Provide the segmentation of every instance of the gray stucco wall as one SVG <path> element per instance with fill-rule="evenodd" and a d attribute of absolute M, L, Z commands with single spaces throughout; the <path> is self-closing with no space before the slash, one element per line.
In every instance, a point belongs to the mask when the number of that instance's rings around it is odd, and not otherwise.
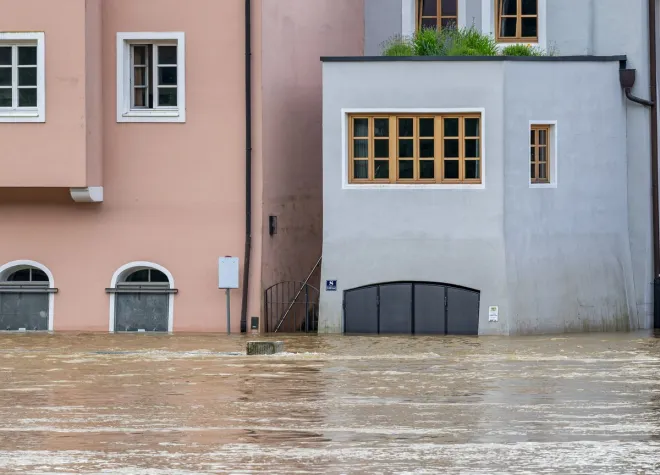
<path fill-rule="evenodd" d="M 382 46 L 384 42 L 395 35 L 400 35 L 402 32 L 402 0 L 365 0 L 365 55 L 380 55 L 382 51 Z"/>
<path fill-rule="evenodd" d="M 324 151 L 324 234 L 322 280 L 338 280 L 338 292 L 321 291 L 320 332 L 342 332 L 342 291 L 364 285 L 399 280 L 435 281 L 481 290 L 480 334 L 500 334 L 582 329 L 583 320 L 595 329 L 617 326 L 630 312 L 628 296 L 634 293 L 627 235 L 625 109 L 618 83 L 617 63 L 408 62 L 356 62 L 348 63 L 324 63 Z M 347 189 L 343 187 L 342 109 L 412 109 L 484 108 L 485 189 Z M 558 120 L 561 148 L 558 189 L 529 189 L 529 120 Z M 489 324 L 487 308 L 492 304 L 500 307 L 500 322 Z"/>

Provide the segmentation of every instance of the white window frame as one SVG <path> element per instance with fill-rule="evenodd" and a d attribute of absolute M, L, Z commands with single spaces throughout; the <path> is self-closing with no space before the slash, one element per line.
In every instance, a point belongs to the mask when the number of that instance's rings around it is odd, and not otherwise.
<path fill-rule="evenodd" d="M 538 31 L 537 42 L 498 42 L 498 47 L 502 49 L 508 46 L 517 44 L 534 46 L 547 51 L 547 0 L 538 0 Z M 496 13 L 494 0 L 482 0 L 482 33 L 489 34 L 494 38 L 498 38 L 495 31 L 495 17 Z"/>
<path fill-rule="evenodd" d="M 49 280 L 49 288 L 54 290 L 55 284 L 53 274 L 48 267 L 36 261 L 30 260 L 16 260 L 0 266 L 0 280 L 3 280 L 8 274 L 24 268 L 35 268 L 44 272 Z M 54 331 L 54 311 L 55 295 L 53 292 L 49 292 L 48 297 L 48 331 L 50 332 Z"/>
<path fill-rule="evenodd" d="M 487 117 L 485 108 L 467 108 L 361 108 L 357 109 L 351 108 L 341 108 L 342 172 L 342 189 L 361 190 L 389 189 L 394 190 L 486 190 L 487 176 L 487 155 L 486 151 L 487 131 Z M 348 138 L 349 126 L 348 117 L 352 114 L 363 114 L 367 115 L 376 114 L 469 114 L 478 112 L 481 116 L 481 183 L 477 184 L 420 184 L 384 183 L 363 183 L 355 184 L 349 182 L 349 165 Z"/>
<path fill-rule="evenodd" d="M 117 122 L 178 123 L 186 123 L 185 65 L 185 32 L 139 32 L 131 33 L 119 32 L 117 36 Z M 169 46 L 176 44 L 177 48 L 177 107 L 156 107 L 151 109 L 141 108 L 132 108 L 132 79 L 133 73 L 131 48 L 133 44 L 147 44 Z M 156 57 L 155 58 L 153 75 L 157 74 Z"/>
<path fill-rule="evenodd" d="M 528 142 L 527 153 L 525 154 L 529 188 L 535 189 L 546 188 L 558 188 L 558 120 L 530 120 L 527 132 Z M 534 125 L 545 125 L 549 126 L 550 132 L 548 139 L 548 143 L 550 146 L 550 153 L 548 157 L 550 161 L 550 183 L 532 183 L 531 173 L 529 164 L 531 159 L 531 136 L 530 131 Z"/>
<path fill-rule="evenodd" d="M 37 46 L 37 107 L 20 107 L 0 108 L 0 123 L 26 123 L 30 122 L 41 123 L 45 122 L 46 117 L 45 76 L 45 36 L 44 32 L 0 32 L 0 46 Z M 17 78 L 14 69 L 12 83 L 16 88 Z M 13 62 L 17 62 L 16 57 Z"/>

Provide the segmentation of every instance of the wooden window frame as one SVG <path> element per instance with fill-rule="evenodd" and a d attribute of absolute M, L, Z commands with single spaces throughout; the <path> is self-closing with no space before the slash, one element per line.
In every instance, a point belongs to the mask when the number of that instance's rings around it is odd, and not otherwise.
<path fill-rule="evenodd" d="M 532 124 L 530 130 L 530 184 L 551 184 L 551 151 L 551 138 L 552 126 L 548 124 Z M 539 178 L 540 164 L 545 164 L 546 168 L 546 174 L 545 178 Z M 545 131 L 546 144 L 540 144 L 540 131 Z M 545 149 L 545 161 L 540 161 L 541 149 Z M 532 177 L 532 166 L 534 170 L 534 177 Z"/>
<path fill-rule="evenodd" d="M 478 112 L 458 113 L 399 113 L 393 114 L 353 113 L 347 114 L 348 126 L 348 184 L 356 185 L 363 184 L 431 185 L 483 185 L 484 166 L 483 161 L 483 115 Z M 454 118 L 459 120 L 459 136 L 448 137 L 459 141 L 459 157 L 450 159 L 459 161 L 459 177 L 455 179 L 444 179 L 445 156 L 445 138 L 444 120 Z M 389 157 L 380 159 L 389 161 L 389 175 L 387 179 L 375 179 L 375 141 L 389 139 Z M 413 139 L 413 157 L 399 157 L 399 139 Z M 399 178 L 399 163 L 403 160 L 413 160 L 413 178 Z M 375 137 L 375 123 L 376 119 L 389 119 L 388 137 Z M 399 119 L 413 119 L 413 136 L 400 137 L 399 126 Z M 420 119 L 434 119 L 434 136 L 420 136 Z M 465 119 L 479 119 L 479 134 L 475 136 L 465 136 Z M 430 140 L 434 141 L 434 157 L 421 158 L 421 140 Z M 355 179 L 355 161 L 368 161 L 368 169 L 367 178 Z M 421 178 L 421 162 L 434 160 L 434 178 Z M 368 135 L 355 136 L 355 119 L 368 119 Z M 478 161 L 479 178 L 466 178 L 466 161 Z M 367 157 L 355 157 L 355 140 L 364 140 L 368 141 Z M 477 157 L 466 157 L 466 144 L 467 140 L 477 140 Z"/>
<path fill-rule="evenodd" d="M 444 15 L 442 9 L 442 0 L 418 0 L 415 2 L 416 8 L 416 25 L 418 30 L 422 30 L 422 24 L 424 19 L 436 19 L 436 28 L 440 30 L 442 29 L 442 20 L 450 19 L 454 20 L 455 27 L 458 27 L 458 21 L 460 0 L 456 0 L 456 15 Z M 432 16 L 423 16 L 423 3 L 426 1 L 437 1 L 436 15 Z"/>
<path fill-rule="evenodd" d="M 537 6 L 535 15 L 522 15 L 522 0 L 517 0 L 517 6 L 516 15 L 502 15 L 500 6 L 501 6 L 503 0 L 494 0 L 495 10 L 495 29 L 496 41 L 499 43 L 539 43 L 539 38 L 540 20 L 539 16 L 540 10 L 540 4 L 539 0 L 535 0 Z M 514 18 L 517 20 L 515 37 L 505 37 L 501 36 L 501 22 L 502 18 Z M 536 18 L 537 26 L 537 33 L 535 37 L 522 37 L 522 18 Z"/>

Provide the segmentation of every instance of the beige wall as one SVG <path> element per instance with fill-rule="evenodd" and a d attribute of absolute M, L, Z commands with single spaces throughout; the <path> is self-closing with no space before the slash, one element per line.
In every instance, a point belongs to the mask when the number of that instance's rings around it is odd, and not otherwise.
<path fill-rule="evenodd" d="M 102 0 L 102 116 L 88 110 L 87 120 L 102 124 L 103 139 L 87 147 L 85 95 L 100 94 L 100 86 L 85 81 L 85 22 L 80 0 L 0 0 L 0 30 L 46 30 L 47 120 L 45 124 L 0 124 L 0 139 L 6 152 L 0 155 L 2 174 L 11 169 L 10 157 L 20 156 L 37 175 L 49 178 L 32 185 L 65 187 L 85 184 L 86 176 L 103 178 L 105 201 L 101 204 L 75 204 L 68 195 L 68 188 L 0 188 L 0 210 L 3 232 L 0 238 L 0 264 L 17 259 L 37 260 L 52 270 L 59 293 L 55 296 L 54 323 L 56 330 L 108 330 L 109 297 L 104 291 L 116 269 L 130 261 L 152 261 L 165 267 L 173 274 L 179 293 L 174 300 L 174 331 L 225 331 L 225 293 L 217 289 L 217 257 L 227 255 L 238 256 L 243 262 L 245 221 L 244 188 L 244 0 L 195 0 L 193 8 L 179 0 Z M 184 31 L 186 35 L 186 78 L 187 122 L 183 124 L 116 123 L 116 32 Z M 260 306 L 259 252 L 254 252 L 252 268 L 255 274 L 248 314 L 258 315 Z M 103 154 L 102 170 L 87 170 L 79 164 L 96 149 Z M 232 291 L 232 331 L 239 331 L 241 290 Z M 260 230 L 261 200 L 254 200 L 256 229 Z M 15 173 L 16 184 L 33 183 L 21 181 Z M 28 153 L 21 152 L 28 142 Z"/>
<path fill-rule="evenodd" d="M 303 281 L 321 255 L 322 237 L 322 103 L 321 56 L 343 55 L 363 55 L 364 33 L 364 5 L 362 0 L 316 0 L 309 2 L 298 0 L 263 0 L 263 35 L 261 46 L 263 53 L 263 100 L 264 174 L 263 245 L 263 279 L 265 288 L 282 281 Z M 271 238 L 268 234 L 268 215 L 278 215 L 278 233 Z M 318 272 L 312 284 L 319 285 Z"/>

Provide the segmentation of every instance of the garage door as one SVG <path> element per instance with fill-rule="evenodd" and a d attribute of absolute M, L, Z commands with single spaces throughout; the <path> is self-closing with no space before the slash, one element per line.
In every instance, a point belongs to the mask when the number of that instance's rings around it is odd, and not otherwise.
<path fill-rule="evenodd" d="M 348 334 L 378 334 L 477 335 L 479 319 L 479 291 L 433 283 L 398 282 L 378 284 L 346 291 L 344 295 L 344 332 Z"/>

